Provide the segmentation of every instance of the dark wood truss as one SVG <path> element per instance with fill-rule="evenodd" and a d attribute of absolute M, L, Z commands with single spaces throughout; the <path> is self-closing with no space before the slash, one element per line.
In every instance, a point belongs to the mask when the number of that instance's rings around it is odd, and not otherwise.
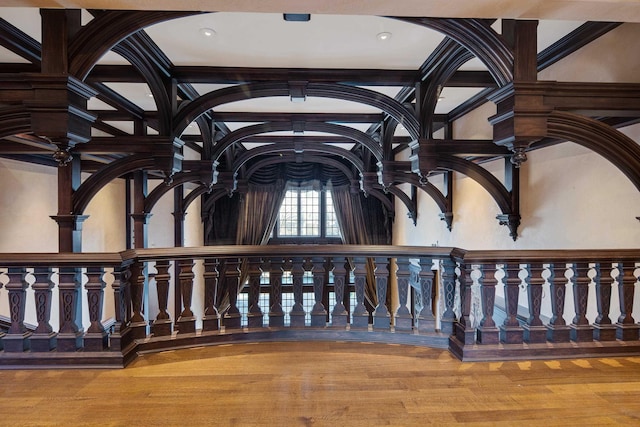
<path fill-rule="evenodd" d="M 630 84 L 538 82 L 536 73 L 616 27 L 620 24 L 588 22 L 539 54 L 535 52 L 536 22 L 504 20 L 502 35 L 492 29 L 491 21 L 470 19 L 397 18 L 407 23 L 424 26 L 443 33 L 446 37 L 417 70 L 282 69 L 176 66 L 143 30 L 145 26 L 194 14 L 189 12 L 91 11 L 94 19 L 82 27 L 78 10 L 42 10 L 43 45 L 0 18 L 0 44 L 30 63 L 26 64 L 0 64 L 0 155 L 40 163 L 53 157 L 59 165 L 59 213 L 61 249 L 75 250 L 73 231 L 92 198 L 108 183 L 120 177 L 134 178 L 134 233 L 143 233 L 143 225 L 160 196 L 174 190 L 177 208 L 183 216 L 187 206 L 203 196 L 203 216 L 221 195 L 239 191 L 259 175 L 282 173 L 281 164 L 296 163 L 327 165 L 354 188 L 372 195 L 393 212 L 394 201 L 401 202 L 415 222 L 418 215 L 416 194 L 426 194 L 434 200 L 451 230 L 453 214 L 452 172 L 461 173 L 478 182 L 492 196 L 501 212 L 497 221 L 508 226 L 512 238 L 517 238 L 520 220 L 518 164 L 526 158 L 525 151 L 568 140 L 581 144 L 608 159 L 640 189 L 640 146 L 614 128 L 640 120 L 640 85 Z M 376 108 L 379 112 L 364 114 L 324 113 L 312 114 L 228 112 L 215 111 L 215 107 L 236 101 L 268 97 L 320 97 L 355 102 Z M 494 128 L 494 140 L 456 140 L 450 136 L 451 123 L 486 102 L 495 102 L 499 112 L 490 120 Z M 157 105 L 157 111 L 146 111 L 107 86 L 109 82 L 147 83 Z M 443 116 L 434 113 L 442 87 L 483 87 L 483 91 Z M 499 180 L 481 166 L 485 160 L 505 158 L 505 180 Z M 129 61 L 130 65 L 97 65 L 99 58 L 112 49 Z M 202 95 L 193 88 L 194 83 L 228 84 L 232 86 Z M 485 64 L 488 71 L 461 71 L 460 66 L 475 56 Z M 432 174 L 444 174 L 447 190 L 445 195 L 427 180 Z M 87 100 L 94 96 L 115 109 L 88 111 Z M 165 178 L 166 184 L 146 193 L 146 175 Z M 399 92 L 392 98 L 363 86 L 396 86 Z M 107 122 L 133 122 L 134 133 L 125 132 Z M 194 150 L 202 160 L 183 161 L 184 149 Z M 411 150 L 409 163 L 396 161 L 394 157 L 403 150 Z M 393 136 L 399 124 L 408 131 L 408 139 Z M 198 135 L 184 134 L 191 122 L 197 125 Z M 370 125 L 365 133 L 348 126 L 354 123 Z M 93 174 L 80 185 L 78 175 L 82 170 Z M 232 132 L 226 123 L 250 123 Z M 110 136 L 91 137 L 92 127 Z M 294 136 L 269 135 L 278 131 L 294 131 Z M 445 139 L 434 139 L 435 131 L 445 129 Z M 185 197 L 183 188 L 188 182 L 196 185 Z M 408 183 L 412 189 L 408 194 L 399 188 Z M 155 130 L 159 135 L 147 135 L 147 127 Z M 334 144 L 349 144 L 349 150 Z"/>

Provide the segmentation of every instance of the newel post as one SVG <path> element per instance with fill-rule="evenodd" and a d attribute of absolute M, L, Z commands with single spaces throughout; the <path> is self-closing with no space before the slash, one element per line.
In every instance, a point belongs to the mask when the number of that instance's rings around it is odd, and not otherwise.
<path fill-rule="evenodd" d="M 459 320 L 455 325 L 455 334 L 458 341 L 465 345 L 470 345 L 475 344 L 476 338 L 476 330 L 472 326 L 470 316 L 471 312 L 472 290 L 473 280 L 470 274 L 470 266 L 465 263 L 460 263 L 459 268 L 460 273 L 459 275 L 461 306 L 461 316 Z"/>

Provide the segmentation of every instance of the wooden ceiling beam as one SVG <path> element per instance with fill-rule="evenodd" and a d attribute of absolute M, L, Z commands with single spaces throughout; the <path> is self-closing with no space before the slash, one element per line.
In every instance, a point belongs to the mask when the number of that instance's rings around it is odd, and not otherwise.
<path fill-rule="evenodd" d="M 349 113 L 271 113 L 249 112 L 214 112 L 212 115 L 213 119 L 217 121 L 254 123 L 257 122 L 282 122 L 286 121 L 293 122 L 297 121 L 306 122 L 325 122 L 348 123 L 374 123 L 381 122 L 384 116 L 380 113 L 367 114 Z"/>

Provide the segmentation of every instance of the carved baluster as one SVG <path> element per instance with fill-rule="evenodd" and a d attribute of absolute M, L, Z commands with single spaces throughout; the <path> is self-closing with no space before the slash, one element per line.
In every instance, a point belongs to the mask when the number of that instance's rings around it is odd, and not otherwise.
<path fill-rule="evenodd" d="M 596 274 L 594 278 L 597 304 L 598 315 L 594 323 L 594 339 L 598 341 L 614 341 L 616 338 L 616 328 L 609 317 L 611 305 L 612 285 L 613 278 L 611 277 L 612 267 L 611 261 L 602 264 L 597 263 L 595 267 Z"/>
<path fill-rule="evenodd" d="M 478 343 L 483 344 L 497 344 L 499 341 L 499 331 L 493 318 L 495 303 L 495 288 L 497 284 L 497 280 L 495 277 L 496 268 L 495 264 L 483 264 L 480 269 L 480 273 L 479 282 L 481 286 L 481 297 L 483 314 L 483 318 L 480 322 L 477 332 Z"/>
<path fill-rule="evenodd" d="M 230 258 L 226 260 L 225 279 L 225 289 L 227 290 L 229 298 L 229 307 L 224 315 L 224 322 L 225 328 L 241 328 L 241 314 L 237 306 L 237 297 L 239 289 L 240 272 L 239 270 L 240 260 L 237 258 Z"/>
<path fill-rule="evenodd" d="M 470 266 L 464 263 L 460 263 L 459 268 L 460 273 L 459 278 L 461 298 L 461 316 L 459 320 L 455 325 L 455 334 L 458 341 L 465 345 L 471 345 L 475 343 L 476 337 L 476 330 L 472 327 L 470 317 L 471 311 L 472 289 L 473 281 L 470 275 Z"/>
<path fill-rule="evenodd" d="M 449 335 L 453 334 L 453 325 L 456 320 L 454 309 L 453 311 L 455 299 L 455 268 L 456 264 L 452 259 L 448 258 L 443 261 L 442 279 L 445 309 L 441 319 L 441 329 L 442 333 Z"/>
<path fill-rule="evenodd" d="M 552 317 L 547 327 L 547 340 L 556 343 L 569 341 L 569 329 L 563 317 L 565 301 L 567 279 L 565 278 L 566 264 L 550 264 L 550 270 L 551 274 L 549 278 L 552 309 Z"/>
<path fill-rule="evenodd" d="M 84 351 L 104 351 L 108 346 L 108 335 L 102 324 L 103 307 L 105 282 L 103 277 L 105 272 L 103 267 L 89 267 L 86 274 L 88 279 L 86 285 L 88 306 L 90 325 L 84 336 Z"/>
<path fill-rule="evenodd" d="M 334 267 L 333 271 L 334 283 L 334 291 L 336 303 L 332 311 L 332 326 L 337 327 L 346 327 L 348 320 L 348 313 L 344 305 L 344 298 L 345 294 L 344 290 L 345 286 L 345 277 L 346 273 L 345 262 L 345 257 L 334 257 L 333 260 Z"/>
<path fill-rule="evenodd" d="M 542 276 L 543 266 L 540 262 L 535 264 L 531 264 L 526 267 L 528 273 L 525 281 L 527 285 L 527 293 L 529 309 L 529 316 L 526 323 L 523 327 L 524 331 L 524 341 L 528 343 L 540 343 L 546 341 L 546 327 L 544 326 L 540 317 L 542 301 L 543 287 L 545 280 Z"/>
<path fill-rule="evenodd" d="M 412 330 L 413 317 L 407 306 L 408 299 L 409 283 L 410 272 L 409 267 L 409 259 L 405 257 L 397 258 L 397 269 L 396 274 L 399 299 L 399 306 L 394 316 L 395 326 L 395 330 Z"/>
<path fill-rule="evenodd" d="M 620 315 L 616 324 L 617 329 L 616 334 L 617 339 L 625 341 L 630 340 L 638 340 L 639 335 L 638 332 L 640 326 L 636 324 L 634 318 L 632 317 L 634 294 L 636 278 L 634 274 L 635 265 L 630 262 L 625 265 L 623 262 L 618 262 L 618 269 L 619 273 L 617 278 L 618 286 L 620 309 Z"/>
<path fill-rule="evenodd" d="M 155 278 L 158 301 L 159 312 L 151 326 L 151 331 L 154 336 L 167 336 L 172 334 L 172 321 L 167 310 L 168 304 L 170 273 L 170 260 L 160 260 L 155 262 L 155 267 L 157 271 Z"/>
<path fill-rule="evenodd" d="M 388 330 L 390 328 L 391 316 L 386 304 L 388 284 L 389 272 L 388 268 L 389 262 L 388 258 L 384 257 L 375 257 L 375 272 L 376 290 L 378 303 L 373 313 L 373 325 L 374 329 L 384 329 Z"/>
<path fill-rule="evenodd" d="M 356 306 L 353 310 L 351 328 L 368 328 L 370 315 L 364 303 L 365 299 L 366 275 L 366 259 L 362 257 L 356 257 L 354 260 L 354 284 L 356 296 Z"/>
<path fill-rule="evenodd" d="M 130 295 L 128 291 L 131 274 L 129 268 L 129 264 L 124 264 L 113 270 L 114 280 L 111 287 L 114 293 L 115 324 L 110 335 L 110 346 L 111 350 L 120 352 L 129 346 L 133 340 L 131 330 L 128 325 L 128 314 L 131 304 Z"/>
<path fill-rule="evenodd" d="M 36 312 L 36 316 L 38 323 L 36 329 L 30 339 L 32 352 L 48 352 L 56 347 L 56 338 L 57 334 L 53 331 L 50 321 L 52 300 L 52 290 L 54 286 L 52 279 L 52 268 L 35 268 L 33 274 L 35 281 L 31 288 L 34 290 Z"/>
<path fill-rule="evenodd" d="M 10 319 L 11 323 L 6 335 L 3 338 L 5 352 L 22 352 L 30 349 L 30 340 L 31 332 L 27 330 L 24 324 L 25 311 L 26 307 L 26 290 L 29 285 L 26 279 L 26 269 L 10 267 L 7 273 L 9 280 L 5 287 L 8 291 Z"/>
<path fill-rule="evenodd" d="M 220 328 L 220 315 L 216 307 L 217 294 L 219 275 L 218 267 L 220 261 L 216 258 L 208 258 L 204 260 L 204 295 L 205 301 L 204 315 L 202 321 L 203 327 L 203 331 L 218 331 Z"/>
<path fill-rule="evenodd" d="M 249 270 L 248 274 L 249 290 L 248 296 L 249 302 L 249 308 L 247 316 L 248 318 L 248 328 L 259 328 L 263 327 L 264 315 L 259 305 L 259 301 L 261 286 L 261 278 L 262 272 L 260 268 L 261 262 L 260 258 L 251 258 L 249 261 Z"/>
<path fill-rule="evenodd" d="M 59 269 L 59 312 L 60 326 L 57 341 L 57 350 L 63 352 L 69 352 L 76 351 L 84 345 L 82 338 L 83 334 L 81 316 L 81 303 L 79 295 L 80 285 L 81 281 L 80 274 L 75 268 L 64 267 Z"/>
<path fill-rule="evenodd" d="M 177 260 L 179 271 L 178 278 L 183 305 L 183 309 L 178 318 L 176 324 L 178 330 L 178 334 L 195 333 L 195 326 L 196 318 L 191 308 L 192 300 L 194 274 L 193 269 L 194 263 L 193 259 Z"/>
<path fill-rule="evenodd" d="M 520 267 L 519 264 L 506 264 L 504 268 L 504 290 L 505 298 L 506 318 L 500 328 L 500 340 L 505 343 L 515 344 L 523 342 L 523 330 L 520 326 L 517 317 L 518 304 L 521 280 L 519 276 Z"/>
<path fill-rule="evenodd" d="M 588 288 L 591 280 L 588 276 L 589 268 L 589 263 L 577 263 L 573 265 L 574 276 L 573 274 L 573 289 L 575 316 L 570 326 L 570 337 L 572 341 L 580 342 L 593 341 L 593 329 L 590 325 L 586 316 L 588 297 Z"/>
<path fill-rule="evenodd" d="M 327 312 L 322 302 L 324 287 L 325 275 L 324 258 L 320 257 L 312 257 L 313 269 L 313 282 L 315 303 L 311 313 L 311 327 L 326 327 L 326 320 Z"/>
<path fill-rule="evenodd" d="M 284 312 L 282 306 L 282 288 L 283 266 L 283 258 L 274 258 L 271 260 L 270 279 L 270 298 L 269 321 L 269 327 L 284 327 Z"/>
<path fill-rule="evenodd" d="M 148 324 L 143 314 L 144 308 L 144 297 L 146 293 L 145 289 L 147 281 L 146 272 L 146 264 L 142 262 L 136 262 L 130 267 L 131 273 L 130 285 L 128 288 L 131 295 L 132 307 L 132 316 L 130 319 L 130 327 L 131 327 L 134 339 L 142 339 L 146 337 L 148 332 Z"/>
<path fill-rule="evenodd" d="M 299 257 L 294 257 L 291 271 L 293 284 L 294 304 L 290 313 L 290 327 L 305 327 L 305 313 L 303 303 L 303 279 L 305 271 L 303 265 L 303 258 Z"/>
<path fill-rule="evenodd" d="M 435 332 L 436 324 L 435 317 L 433 311 L 433 281 L 434 275 L 432 270 L 433 262 L 431 258 L 420 258 L 420 270 L 419 277 L 422 301 L 422 308 L 418 316 L 418 328 L 420 332 Z"/>

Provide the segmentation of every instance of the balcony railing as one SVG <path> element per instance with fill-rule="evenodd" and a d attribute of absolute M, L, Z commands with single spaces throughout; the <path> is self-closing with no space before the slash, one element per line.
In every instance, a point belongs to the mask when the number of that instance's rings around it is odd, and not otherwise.
<path fill-rule="evenodd" d="M 463 360 L 495 360 L 640 354 L 640 327 L 634 319 L 640 315 L 640 300 L 635 294 L 640 268 L 640 250 L 582 251 L 466 251 L 455 248 L 427 247 L 326 245 L 282 245 L 278 246 L 231 246 L 129 250 L 121 253 L 41 254 L 0 254 L 0 285 L 0 367 L 59 366 L 124 366 L 142 352 L 239 341 L 292 340 L 346 340 L 383 342 L 446 348 Z"/>

